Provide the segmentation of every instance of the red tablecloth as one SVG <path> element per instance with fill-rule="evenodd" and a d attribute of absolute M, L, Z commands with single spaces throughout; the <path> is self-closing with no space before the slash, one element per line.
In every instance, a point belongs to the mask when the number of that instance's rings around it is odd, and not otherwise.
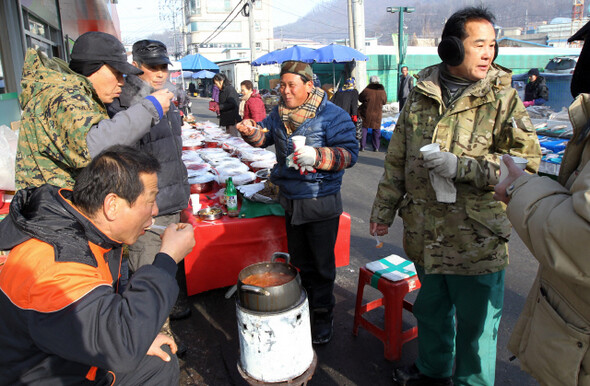
<path fill-rule="evenodd" d="M 189 207 L 183 214 L 183 221 L 193 224 L 196 244 L 192 251 L 184 260 L 188 294 L 192 295 L 209 290 L 228 286 L 236 284 L 239 272 L 248 265 L 264 261 L 270 261 L 272 254 L 279 251 L 287 252 L 287 241 L 285 227 L 285 218 L 278 216 L 267 216 L 255 218 L 232 218 L 225 216 L 218 220 L 212 221 L 199 221 L 192 214 Z M 344 266 L 349 264 L 350 243 L 350 217 L 346 212 L 340 218 L 340 226 L 335 249 L 337 266 Z"/>

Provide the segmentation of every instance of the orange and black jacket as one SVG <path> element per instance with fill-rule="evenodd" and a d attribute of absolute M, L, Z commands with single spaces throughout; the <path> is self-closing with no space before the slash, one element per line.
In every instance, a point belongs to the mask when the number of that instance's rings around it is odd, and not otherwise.
<path fill-rule="evenodd" d="M 0 385 L 38 384 L 78 384 L 105 373 L 127 373 L 135 369 L 157 335 L 176 299 L 179 290 L 175 278 L 176 264 L 170 256 L 159 252 L 153 264 L 142 267 L 135 272 L 123 293 L 117 293 L 121 260 L 121 244 L 105 235 L 86 217 L 70 203 L 71 191 L 45 185 L 38 188 L 30 188 L 18 191 L 11 204 L 9 215 L 0 224 L 0 250 L 11 250 L 0 274 Z"/>

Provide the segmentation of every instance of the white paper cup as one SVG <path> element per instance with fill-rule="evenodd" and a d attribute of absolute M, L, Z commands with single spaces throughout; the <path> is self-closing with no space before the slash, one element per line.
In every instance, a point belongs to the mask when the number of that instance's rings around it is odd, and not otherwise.
<path fill-rule="evenodd" d="M 195 193 L 190 195 L 192 210 L 193 210 L 193 214 L 197 214 L 197 213 L 201 208 L 200 199 L 199 194 Z"/>
<path fill-rule="evenodd" d="M 503 156 L 500 159 L 500 173 L 499 182 L 501 182 L 505 179 L 509 172 L 503 160 Z M 521 157 L 511 156 L 511 157 L 514 162 L 521 170 L 525 170 L 528 160 Z"/>
<path fill-rule="evenodd" d="M 423 156 L 437 152 L 440 152 L 440 144 L 438 143 L 431 143 L 420 148 L 420 152 L 421 152 Z"/>
<path fill-rule="evenodd" d="M 296 150 L 304 146 L 305 146 L 306 137 L 297 135 L 298 136 L 293 136 L 292 138 L 294 149 L 295 150 Z"/>

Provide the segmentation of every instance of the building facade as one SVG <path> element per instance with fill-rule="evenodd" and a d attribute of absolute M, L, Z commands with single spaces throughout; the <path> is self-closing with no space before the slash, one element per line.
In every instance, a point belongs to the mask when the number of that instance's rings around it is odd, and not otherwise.
<path fill-rule="evenodd" d="M 20 81 L 25 53 L 28 48 L 40 49 L 50 57 L 58 57 L 67 61 L 74 41 L 82 34 L 89 31 L 101 31 L 109 33 L 120 38 L 119 20 L 116 7 L 117 0 L 2 0 L 0 4 L 0 93 L 20 93 Z"/>
<path fill-rule="evenodd" d="M 251 60 L 251 54 L 254 59 L 273 50 L 273 31 L 271 17 L 271 0 L 185 0 L 185 7 L 184 12 L 187 37 L 187 44 L 189 53 L 199 53 L 213 61 L 220 61 L 234 59 L 242 59 Z M 252 30 L 252 40 L 250 35 Z"/>

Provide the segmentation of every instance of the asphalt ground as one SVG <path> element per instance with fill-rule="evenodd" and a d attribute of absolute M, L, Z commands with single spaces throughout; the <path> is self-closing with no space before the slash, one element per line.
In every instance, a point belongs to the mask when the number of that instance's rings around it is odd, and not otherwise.
<path fill-rule="evenodd" d="M 388 235 L 382 238 L 384 245 L 381 249 L 375 248 L 375 241 L 368 233 L 370 209 L 382 171 L 385 153 L 385 147 L 378 152 L 366 151 L 360 153 L 357 164 L 345 173 L 342 189 L 344 208 L 352 217 L 351 234 L 350 265 L 337 269 L 334 335 L 330 344 L 314 347 L 318 360 L 317 368 L 308 385 L 392 385 L 392 371 L 396 367 L 413 363 L 417 355 L 417 339 L 403 345 L 401 361 L 388 362 L 384 357 L 383 344 L 361 327 L 356 338 L 352 332 L 358 277 L 358 268 L 370 262 L 395 253 L 405 257 L 402 247 L 402 224 L 398 217 L 393 224 Z M 171 322 L 172 329 L 188 348 L 186 355 L 180 359 L 181 371 L 181 385 L 248 385 L 238 372 L 239 342 L 234 298 L 227 300 L 224 296 L 228 288 L 222 288 L 190 296 L 189 301 L 192 312 L 191 318 Z M 496 385 L 514 385 L 525 386 L 538 384 L 529 375 L 520 370 L 518 360 L 510 361 L 511 354 L 505 346 L 536 274 L 537 264 L 514 231 L 510 243 L 510 264 L 506 272 L 504 311 L 498 334 Z M 192 111 L 197 121 L 207 121 L 218 122 L 215 114 L 208 110 L 208 98 L 192 98 Z M 378 324 L 383 322 L 383 311 L 375 309 L 368 318 Z M 411 313 L 404 312 L 403 321 L 406 328 L 416 324 Z M 369 286 L 365 288 L 365 300 L 373 300 L 379 293 Z M 408 295 L 406 299 L 413 301 L 417 292 Z"/>

